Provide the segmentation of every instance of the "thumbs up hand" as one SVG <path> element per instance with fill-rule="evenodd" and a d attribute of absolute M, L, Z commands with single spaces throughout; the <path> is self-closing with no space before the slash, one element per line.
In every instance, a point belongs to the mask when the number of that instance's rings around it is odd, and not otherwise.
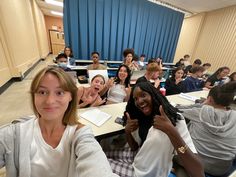
<path fill-rule="evenodd" d="M 131 119 L 129 113 L 127 112 L 125 113 L 127 118 L 127 123 L 125 127 L 125 131 L 126 133 L 130 133 L 134 131 L 139 127 L 138 124 L 138 120 L 136 119 Z"/>
<path fill-rule="evenodd" d="M 166 133 L 168 133 L 169 130 L 170 132 L 173 127 L 174 129 L 174 127 L 169 119 L 165 113 L 161 105 L 159 108 L 161 115 L 155 115 L 153 121 L 154 119 L 153 123 L 153 127 L 162 131 Z"/>

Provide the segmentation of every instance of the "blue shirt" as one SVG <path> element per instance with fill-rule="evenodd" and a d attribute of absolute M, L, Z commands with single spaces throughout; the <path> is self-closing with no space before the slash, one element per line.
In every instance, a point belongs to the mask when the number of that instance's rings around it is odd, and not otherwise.
<path fill-rule="evenodd" d="M 197 91 L 203 90 L 202 89 L 204 85 L 204 81 L 197 79 L 199 78 L 194 78 L 190 76 L 191 77 L 187 77 L 183 82 L 184 86 L 184 92 L 188 92 Z"/>

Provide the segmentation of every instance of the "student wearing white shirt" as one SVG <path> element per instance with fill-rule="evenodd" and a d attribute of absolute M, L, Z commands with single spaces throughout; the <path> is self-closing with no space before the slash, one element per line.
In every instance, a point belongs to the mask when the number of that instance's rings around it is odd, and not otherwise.
<path fill-rule="evenodd" d="M 112 168 L 115 173 L 121 176 L 150 177 L 167 177 L 170 172 L 172 165 L 172 158 L 176 152 L 188 174 L 193 177 L 203 177 L 204 175 L 202 165 L 196 154 L 196 150 L 188 131 L 184 118 L 179 114 L 177 109 L 172 106 L 165 97 L 161 95 L 159 91 L 149 82 L 140 82 L 133 87 L 130 98 L 127 104 L 125 116 L 126 123 L 125 130 L 126 136 L 130 150 L 121 153 L 115 152 L 113 157 L 108 153 L 108 157 Z M 126 161 L 122 161 L 123 156 Z M 126 158 L 130 156 L 128 160 Z"/>
<path fill-rule="evenodd" d="M 106 157 L 97 141 L 96 141 L 90 128 L 78 122 L 77 113 L 77 88 L 70 76 L 61 69 L 57 67 L 47 67 L 39 72 L 32 81 L 30 92 L 32 100 L 32 106 L 36 117 L 22 123 L 11 124 L 1 127 L 0 132 L 0 168 L 6 166 L 6 176 L 13 177 L 40 177 L 44 176 L 51 177 L 83 177 L 108 176 L 106 177 L 116 176 L 112 172 Z"/>
<path fill-rule="evenodd" d="M 116 78 L 114 79 L 109 79 L 101 93 L 103 96 L 107 91 L 107 100 L 106 104 L 118 103 L 128 101 L 130 94 L 131 90 L 130 86 L 129 82 L 130 83 L 131 72 L 128 66 L 127 66 L 123 64 L 119 66 L 119 67 L 116 74 Z"/>

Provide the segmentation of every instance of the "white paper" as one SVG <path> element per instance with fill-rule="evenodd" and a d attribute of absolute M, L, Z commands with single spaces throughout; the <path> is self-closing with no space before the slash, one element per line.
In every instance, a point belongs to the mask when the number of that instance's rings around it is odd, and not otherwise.
<path fill-rule="evenodd" d="M 85 119 L 89 121 L 97 126 L 101 126 L 103 124 L 109 119 L 111 118 L 111 115 L 107 114 L 108 113 L 103 112 L 100 110 L 96 108 L 94 109 L 93 109 L 86 111 L 80 115 L 80 117 Z"/>
<path fill-rule="evenodd" d="M 196 100 L 200 98 L 193 96 L 192 96 L 184 93 L 180 93 L 179 96 L 180 97 L 194 102 Z"/>

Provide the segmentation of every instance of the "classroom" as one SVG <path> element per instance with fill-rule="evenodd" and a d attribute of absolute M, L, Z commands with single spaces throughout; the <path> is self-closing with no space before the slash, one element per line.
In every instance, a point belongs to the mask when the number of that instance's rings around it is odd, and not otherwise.
<path fill-rule="evenodd" d="M 0 177 L 29 175 L 34 177 L 46 175 L 53 176 L 60 173 L 54 169 L 48 174 L 44 170 L 53 166 L 50 162 L 61 165 L 63 161 L 73 167 L 62 168 L 60 176 L 77 176 L 80 171 L 82 176 L 133 176 L 168 177 L 202 176 L 213 177 L 236 176 L 236 122 L 233 118 L 236 113 L 236 35 L 236 0 L 221 1 L 215 0 L 102 0 L 27 0 L 13 1 L 1 0 L 0 5 L 0 143 Z M 31 130 L 33 135 L 32 139 L 24 142 L 30 144 L 28 166 L 23 168 L 20 155 L 18 164 L 7 171 L 9 167 L 5 158 L 5 125 L 16 127 L 31 121 L 36 128 Z M 51 139 L 51 133 L 47 134 L 49 120 L 45 119 L 45 130 L 41 127 L 43 123 L 39 121 L 41 117 L 39 109 L 43 97 L 48 96 L 47 105 L 54 98 L 65 100 L 56 103 L 64 110 L 61 130 L 56 133 L 56 139 Z M 45 159 L 38 163 L 37 156 L 42 155 L 42 159 L 48 155 L 43 148 L 34 148 L 42 141 L 53 150 L 58 148 L 62 140 L 67 143 L 75 143 L 75 152 L 80 147 L 84 153 L 92 154 L 97 151 L 97 155 L 85 157 L 71 154 L 73 148 L 61 151 L 51 155 L 58 155 L 58 161 L 52 158 L 46 164 Z M 226 128 L 221 133 L 212 135 L 207 133 L 214 131 L 204 129 L 204 124 L 214 120 L 215 127 L 222 123 Z M 112 155 L 118 146 L 121 151 L 115 151 L 121 153 L 128 153 L 129 159 L 117 159 Z M 85 144 L 77 142 L 85 133 L 88 137 L 88 146 L 93 148 L 82 148 Z M 72 137 L 71 131 L 75 131 L 79 139 L 65 138 L 65 133 Z M 77 156 L 86 163 L 82 166 L 78 165 L 76 160 Z M 47 106 L 46 111 L 48 115 L 57 109 Z M 213 143 L 205 144 L 201 144 L 203 138 L 208 138 Z M 156 144 L 159 149 L 158 153 L 149 149 Z M 56 95 L 50 97 L 52 89 L 56 90 Z M 216 118 L 209 117 L 214 113 L 205 111 L 214 111 Z M 70 120 L 70 115 L 76 115 L 75 120 Z M 30 170 L 36 171 L 37 175 L 30 174 Z M 97 175 L 93 174 L 90 167 L 93 167 Z M 73 109 L 74 100 L 75 96 L 77 101 Z M 101 161 L 100 166 L 93 161 Z M 75 129 L 76 121 L 80 122 Z M 69 103 L 64 109 L 65 102 Z M 142 117 L 148 119 L 146 123 Z M 141 128 L 141 121 L 145 126 Z M 69 107 L 71 112 L 67 115 Z M 201 120 L 195 122 L 194 118 Z M 41 139 L 34 138 L 39 135 Z"/>

